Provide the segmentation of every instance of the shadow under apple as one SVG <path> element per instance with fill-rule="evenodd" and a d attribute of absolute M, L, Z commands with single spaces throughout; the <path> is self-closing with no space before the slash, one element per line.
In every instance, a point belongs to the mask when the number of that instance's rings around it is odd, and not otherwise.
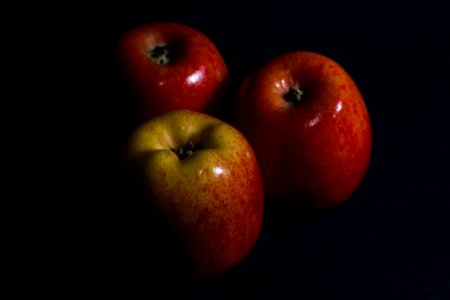
<path fill-rule="evenodd" d="M 176 293 L 178 290 L 173 288 L 173 284 L 194 280 L 189 271 L 188 262 L 183 254 L 180 240 L 175 232 L 152 208 L 147 194 L 142 186 L 136 178 L 127 174 L 124 179 L 124 183 L 128 198 L 123 200 L 127 201 L 126 208 L 123 215 L 125 219 L 126 228 L 122 237 L 123 241 L 120 254 L 120 259 L 123 270 L 123 279 L 133 285 L 137 284 L 140 288 L 152 290 L 163 290 L 167 293 Z"/>
<path fill-rule="evenodd" d="M 334 208 L 318 209 L 298 199 L 298 201 L 290 200 L 284 199 L 270 198 L 266 197 L 265 204 L 263 230 L 269 230 L 281 227 L 287 227 L 300 224 L 312 219 L 318 218 L 327 215 Z"/>

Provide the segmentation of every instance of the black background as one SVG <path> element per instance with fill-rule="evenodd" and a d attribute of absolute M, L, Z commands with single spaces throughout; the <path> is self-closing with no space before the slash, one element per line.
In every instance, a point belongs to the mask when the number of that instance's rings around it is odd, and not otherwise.
<path fill-rule="evenodd" d="M 70 26 L 70 39 L 83 59 L 72 67 L 82 74 L 74 84 L 78 101 L 71 104 L 80 109 L 78 139 L 73 144 L 83 159 L 71 162 L 82 174 L 70 189 L 75 199 L 71 208 L 81 213 L 71 222 L 71 234 L 59 267 L 60 272 L 78 275 L 66 277 L 68 293 L 92 289 L 100 295 L 143 293 L 151 298 L 163 298 L 200 299 L 258 298 L 265 299 L 450 299 L 450 194 L 448 188 L 450 164 L 450 133 L 448 105 L 450 100 L 450 13 L 446 7 L 420 4 L 323 3 L 312 1 L 272 1 L 257 3 L 219 1 L 149 2 L 142 4 L 111 4 L 103 8 L 83 7 Z M 155 21 L 173 21 L 192 26 L 207 35 L 216 45 L 227 63 L 232 79 L 232 93 L 247 75 L 273 57 L 292 50 L 310 50 L 326 55 L 341 64 L 358 84 L 368 107 L 373 127 L 373 152 L 370 167 L 360 187 L 345 204 L 314 217 L 291 222 L 281 222 L 267 218 L 259 241 L 246 259 L 232 270 L 208 280 L 187 280 L 149 262 L 151 242 L 140 227 L 143 221 L 136 204 L 124 186 L 120 165 L 121 145 L 135 124 L 127 93 L 115 61 L 115 46 L 121 35 L 133 27 Z"/>

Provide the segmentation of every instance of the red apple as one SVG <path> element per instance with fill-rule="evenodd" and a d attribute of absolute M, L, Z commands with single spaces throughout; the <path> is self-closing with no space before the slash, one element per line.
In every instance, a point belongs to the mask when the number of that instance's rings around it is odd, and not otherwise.
<path fill-rule="evenodd" d="M 240 90 L 237 105 L 238 128 L 246 135 L 257 156 L 262 172 L 266 195 L 270 198 L 300 203 L 312 208 L 326 208 L 335 206 L 345 201 L 356 189 L 364 176 L 369 163 L 371 152 L 371 127 L 368 112 L 362 97 L 355 83 L 342 67 L 327 57 L 312 52 L 292 52 L 275 58 L 245 80 Z"/>
<path fill-rule="evenodd" d="M 171 227 L 171 232 L 175 232 L 181 244 L 183 256 L 187 258 L 192 273 L 199 276 L 210 276 L 229 269 L 241 261 L 253 247 L 261 231 L 263 212 L 263 186 L 259 167 L 252 148 L 242 134 L 232 126 L 205 114 L 184 110 L 176 110 L 159 115 L 140 126 L 133 134 L 128 145 L 127 157 L 137 173 L 141 174 L 148 201 L 157 213 Z"/>
<path fill-rule="evenodd" d="M 137 98 L 142 117 L 147 118 L 152 117 L 160 113 L 176 109 L 185 109 L 209 113 L 215 113 L 219 110 L 221 100 L 229 81 L 228 70 L 221 55 L 215 46 L 205 35 L 194 29 L 184 25 L 173 23 L 152 23 L 131 30 L 125 33 L 119 44 L 119 58 L 125 74 L 129 80 Z"/>

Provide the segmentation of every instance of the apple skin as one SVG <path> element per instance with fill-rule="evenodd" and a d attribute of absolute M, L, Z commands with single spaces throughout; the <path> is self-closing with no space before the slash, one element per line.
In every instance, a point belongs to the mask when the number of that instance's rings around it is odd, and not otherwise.
<path fill-rule="evenodd" d="M 229 74 L 225 63 L 221 55 L 215 46 L 205 35 L 190 27 L 181 24 L 162 22 L 147 24 L 130 30 L 123 35 L 119 43 L 118 58 L 125 76 L 129 82 L 138 103 L 138 108 L 143 120 L 170 110 L 184 109 L 214 114 L 221 110 L 221 102 L 229 83 Z M 157 62 L 163 60 L 169 56 L 170 61 L 161 64 Z M 155 52 L 156 47 L 168 47 L 163 50 L 159 49 L 159 53 Z M 168 56 L 160 54 L 167 50 Z"/>
<path fill-rule="evenodd" d="M 145 195 L 154 212 L 168 225 L 179 241 L 181 253 L 188 265 L 188 272 L 195 277 L 208 277 L 222 272 L 238 264 L 252 249 L 261 231 L 264 203 L 262 180 L 258 163 L 250 145 L 242 134 L 232 126 L 205 114 L 184 110 L 175 110 L 160 115 L 144 123 L 132 134 L 127 149 L 127 160 L 141 180 L 145 189 Z M 191 141 L 194 145 L 193 152 L 180 159 L 177 154 L 180 147 L 189 147 Z"/>
<path fill-rule="evenodd" d="M 333 207 L 347 200 L 359 185 L 366 172 L 370 160 L 372 144 L 371 126 L 366 105 L 355 83 L 342 67 L 329 58 L 313 52 L 298 51 L 284 54 L 272 60 L 245 80 L 240 89 L 236 105 L 237 128 L 246 135 L 256 154 L 261 168 L 266 196 L 281 203 L 295 203 L 303 207 L 314 210 Z M 299 102 L 287 101 L 292 94 L 291 87 L 299 88 L 303 93 Z"/>

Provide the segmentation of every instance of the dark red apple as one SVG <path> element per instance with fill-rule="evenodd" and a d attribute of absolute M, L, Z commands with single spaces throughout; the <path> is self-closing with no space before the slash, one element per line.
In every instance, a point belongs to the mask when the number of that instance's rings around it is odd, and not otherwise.
<path fill-rule="evenodd" d="M 261 167 L 267 197 L 283 201 L 291 201 L 314 208 L 324 208 L 336 206 L 348 199 L 360 183 L 368 167 L 371 154 L 371 125 L 365 103 L 355 83 L 342 67 L 327 57 L 312 52 L 292 52 L 273 59 L 247 79 L 242 85 L 237 102 L 237 111 L 238 127 L 246 136 L 253 147 Z"/>
<path fill-rule="evenodd" d="M 125 74 L 129 80 L 134 93 L 137 97 L 141 116 L 145 119 L 170 110 L 179 109 L 185 109 L 213 114 L 217 113 L 220 108 L 220 103 L 229 82 L 229 74 L 223 58 L 215 46 L 205 35 L 190 27 L 174 23 L 151 23 L 131 30 L 125 33 L 119 44 L 119 58 Z"/>

